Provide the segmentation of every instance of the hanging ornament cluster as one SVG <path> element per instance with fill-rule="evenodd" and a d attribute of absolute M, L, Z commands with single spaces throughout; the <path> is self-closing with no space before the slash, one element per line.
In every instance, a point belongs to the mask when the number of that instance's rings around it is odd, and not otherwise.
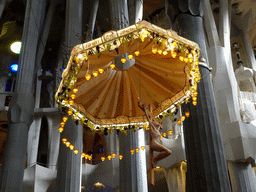
<path fill-rule="evenodd" d="M 180 62 L 185 62 L 190 68 L 190 84 L 189 91 L 186 92 L 186 95 L 177 101 L 167 109 L 162 112 L 155 117 L 157 119 L 161 119 L 167 115 L 171 116 L 176 109 L 176 106 L 188 101 L 191 96 L 193 105 L 197 105 L 197 84 L 200 80 L 201 76 L 199 70 L 199 61 L 200 51 L 198 45 L 194 43 L 189 43 L 181 38 L 180 38 L 172 31 L 162 29 L 143 20 L 140 24 L 136 24 L 116 32 L 111 31 L 106 33 L 101 37 L 85 44 L 77 45 L 72 51 L 70 59 L 66 69 L 63 72 L 63 76 L 61 84 L 55 96 L 57 102 L 60 108 L 64 107 L 73 120 L 80 120 L 82 124 L 86 124 L 92 131 L 101 130 L 105 128 L 112 130 L 113 129 L 117 129 L 127 134 L 127 126 L 129 128 L 134 126 L 138 126 L 146 129 L 147 123 L 143 122 L 139 123 L 129 123 L 129 125 L 118 124 L 114 125 L 98 124 L 90 120 L 90 118 L 81 111 L 78 108 L 75 102 L 76 92 L 75 84 L 77 80 L 77 76 L 80 69 L 87 61 L 89 66 L 89 58 L 93 56 L 97 58 L 101 57 L 102 52 L 109 52 L 118 49 L 122 44 L 128 46 L 130 41 L 138 39 L 142 42 L 153 41 L 153 44 L 151 48 L 153 54 L 163 55 L 163 59 L 165 57 L 179 58 Z M 93 78 L 95 78 L 109 68 L 115 69 L 115 65 L 112 61 L 103 68 L 100 68 L 96 71 L 87 71 L 85 77 L 88 81 Z M 127 57 L 122 57 L 120 62 L 125 63 L 128 59 L 132 59 L 139 56 L 141 50 L 137 49 L 133 53 L 129 53 Z M 181 119 L 176 122 L 179 124 L 186 119 L 186 115 L 185 114 Z M 138 28 L 138 26 L 143 26 L 143 25 L 147 27 Z M 64 131 L 61 126 L 60 130 Z"/>

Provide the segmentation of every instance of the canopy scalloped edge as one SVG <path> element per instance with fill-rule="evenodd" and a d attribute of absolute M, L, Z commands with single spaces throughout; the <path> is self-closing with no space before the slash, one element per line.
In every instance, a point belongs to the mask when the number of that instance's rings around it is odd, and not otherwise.
<path fill-rule="evenodd" d="M 107 32 L 101 37 L 83 44 L 79 44 L 73 48 L 68 64 L 66 68 L 62 74 L 62 79 L 59 87 L 56 93 L 55 98 L 57 102 L 61 107 L 65 107 L 72 111 L 72 115 L 74 119 L 83 121 L 82 123 L 86 122 L 91 129 L 95 129 L 97 126 L 102 127 L 110 127 L 119 128 L 120 126 L 133 125 L 138 125 L 140 126 L 148 122 L 144 116 L 135 117 L 119 116 L 114 118 L 104 119 L 99 119 L 94 117 L 86 111 L 82 105 L 76 103 L 72 104 L 73 105 L 68 104 L 68 99 L 71 93 L 70 91 L 74 86 L 76 82 L 79 69 L 82 65 L 84 60 L 87 60 L 89 56 L 88 57 L 89 50 L 96 54 L 98 50 L 98 52 L 105 51 L 110 49 L 112 50 L 120 46 L 122 43 L 121 39 L 129 34 L 134 33 L 134 39 L 139 38 L 143 29 L 149 30 L 159 34 L 167 39 L 172 39 L 172 41 L 178 42 L 183 45 L 183 44 L 195 50 L 196 50 L 193 60 L 194 64 L 193 65 L 195 69 L 195 61 L 199 59 L 200 53 L 200 49 L 196 43 L 177 35 L 177 33 L 171 30 L 166 30 L 156 26 L 146 21 L 142 21 L 137 23 L 126 28 L 122 29 L 118 31 L 111 31 Z M 176 94 L 173 98 L 164 100 L 153 112 L 154 116 L 158 116 L 166 112 L 167 110 L 172 111 L 175 109 L 175 105 L 178 103 L 184 102 L 184 100 L 191 97 L 191 87 L 196 85 L 197 82 L 194 81 L 195 77 L 199 75 L 199 73 L 191 73 L 192 68 L 190 69 L 186 68 L 185 72 L 186 74 L 186 84 L 183 90 Z M 107 47 L 107 43 L 112 42 L 117 39 L 121 40 L 115 45 L 111 45 L 111 47 Z M 63 92 L 63 87 L 67 88 Z M 189 82 L 190 78 L 191 80 L 190 84 Z"/>

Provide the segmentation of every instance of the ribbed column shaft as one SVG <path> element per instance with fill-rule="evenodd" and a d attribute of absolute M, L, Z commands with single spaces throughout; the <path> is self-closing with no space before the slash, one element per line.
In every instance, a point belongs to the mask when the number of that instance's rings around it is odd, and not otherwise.
<path fill-rule="evenodd" d="M 40 33 L 39 28 L 43 11 L 45 8 L 45 0 L 41 1 L 40 1 L 31 0 L 27 1 L 25 17 L 25 21 L 23 30 L 22 43 L 21 52 L 19 60 L 19 69 L 17 77 L 17 82 L 15 90 L 17 92 L 24 92 L 31 93 L 33 92 L 34 76 L 34 72 L 36 59 L 38 39 Z"/>
<path fill-rule="evenodd" d="M 119 165 L 120 183 L 120 188 L 122 192 L 126 192 L 137 191 L 137 187 L 138 183 L 137 182 L 137 178 L 136 167 L 137 167 L 135 159 L 136 159 L 136 154 L 131 155 L 130 151 L 131 149 L 135 149 L 134 137 L 134 133 L 132 131 L 128 130 L 128 134 L 126 135 L 122 133 L 119 134 L 119 154 L 123 155 L 124 158 L 120 161 Z"/>
<path fill-rule="evenodd" d="M 198 92 L 197 105 L 195 106 L 190 103 L 185 106 L 182 106 L 183 112 L 187 106 L 191 114 L 189 118 L 184 121 L 184 127 L 185 147 L 188 165 L 187 180 L 187 191 L 220 191 L 226 192 L 231 191 L 225 156 L 219 122 L 216 106 L 215 96 L 213 90 L 211 74 L 207 66 L 207 61 L 208 61 L 203 30 L 202 17 L 196 17 L 186 14 L 182 14 L 178 16 L 176 20 L 179 26 L 186 35 L 187 38 L 198 43 L 202 52 L 202 56 L 206 59 L 206 63 L 200 63 L 200 71 L 202 78 L 198 86 Z"/>
<path fill-rule="evenodd" d="M 77 192 L 81 190 L 81 166 L 82 162 L 81 153 L 83 149 L 82 147 L 82 143 L 83 127 L 80 125 L 76 125 L 74 121 L 72 121 L 70 117 L 64 126 L 64 130 L 61 134 L 60 141 L 58 162 L 57 175 L 57 191 L 60 192 Z M 71 144 L 75 146 L 76 147 L 72 150 L 71 150 L 64 145 L 62 141 L 62 138 L 67 138 L 67 139 Z M 78 149 L 79 151 L 77 155 L 74 154 L 74 149 Z"/>
<path fill-rule="evenodd" d="M 244 32 L 244 39 L 245 43 L 244 45 L 246 49 L 246 52 L 248 57 L 249 63 L 249 67 L 253 69 L 254 70 L 256 70 L 256 62 L 254 54 L 252 47 L 252 45 L 249 34 L 248 32 Z"/>
<path fill-rule="evenodd" d="M 93 36 L 94 29 L 97 15 L 99 3 L 99 0 L 96 0 L 92 1 L 92 9 L 90 14 L 89 23 L 87 31 L 86 41 L 88 41 L 92 40 Z"/>
<path fill-rule="evenodd" d="M 139 148 L 139 152 L 136 152 L 135 156 L 136 160 L 136 164 L 137 180 L 137 191 L 139 192 L 143 192 L 148 191 L 147 175 L 146 156 L 146 151 L 141 149 L 141 146 L 145 146 L 145 133 L 148 133 L 143 130 L 144 129 L 140 129 L 135 132 L 135 147 L 138 148 Z"/>
<path fill-rule="evenodd" d="M 83 131 L 81 125 L 77 125 L 72 121 L 70 117 L 67 121 L 63 132 L 60 138 L 60 147 L 58 160 L 57 177 L 57 191 L 62 192 L 75 192 L 81 190 L 81 163 L 82 165 L 81 156 L 82 149 Z M 82 31 L 82 16 L 83 0 L 66 0 L 66 12 L 65 35 L 65 42 L 67 46 L 67 53 L 69 54 L 71 50 L 69 49 L 76 45 L 81 43 L 81 38 L 80 38 Z M 75 155 L 73 152 L 66 148 L 62 142 L 62 138 L 67 138 L 67 140 L 76 147 L 74 148 L 79 150 L 79 154 Z"/>
<path fill-rule="evenodd" d="M 256 178 L 254 173 L 253 172 L 252 165 L 248 163 L 237 162 L 233 162 L 229 161 L 228 164 L 228 168 L 229 170 L 232 187 L 233 192 L 256 192 Z"/>
<path fill-rule="evenodd" d="M 126 27 L 129 26 L 129 20 L 128 11 L 127 0 L 110 0 L 111 17 L 112 27 L 113 30 L 118 30 Z"/>
<path fill-rule="evenodd" d="M 202 77 L 203 77 L 198 85 L 198 96 L 197 100 L 198 104 L 194 106 L 190 103 L 183 107 L 183 111 L 187 107 L 191 114 L 189 118 L 184 121 L 184 128 L 185 146 L 188 166 L 187 179 L 187 191 L 220 191 L 226 192 L 231 191 L 225 156 L 220 129 L 213 90 L 212 87 L 212 81 L 210 73 L 207 67 L 200 66 L 200 70 Z"/>

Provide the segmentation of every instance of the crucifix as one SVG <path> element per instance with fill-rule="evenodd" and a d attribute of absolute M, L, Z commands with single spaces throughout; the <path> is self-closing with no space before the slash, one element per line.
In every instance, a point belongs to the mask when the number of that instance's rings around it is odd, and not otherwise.
<path fill-rule="evenodd" d="M 160 143 L 160 135 L 161 137 L 160 129 L 162 129 L 162 122 L 157 122 L 155 118 L 154 119 L 153 114 L 151 106 L 149 106 L 149 113 L 146 106 L 144 103 L 141 107 L 140 103 L 139 106 L 145 113 L 147 119 L 149 123 L 149 163 L 150 161 L 149 170 L 149 179 L 150 184 L 154 185 L 154 167 L 156 166 L 157 162 L 171 155 L 172 151 L 170 150 L 166 147 L 161 144 Z M 154 157 L 153 155 L 153 151 L 156 151 L 160 153 L 158 155 Z M 150 112 L 150 116 L 149 114 Z"/>

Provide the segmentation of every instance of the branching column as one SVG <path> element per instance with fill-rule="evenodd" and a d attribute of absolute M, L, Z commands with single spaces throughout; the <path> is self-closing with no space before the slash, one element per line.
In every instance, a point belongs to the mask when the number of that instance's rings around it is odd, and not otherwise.
<path fill-rule="evenodd" d="M 34 107 L 33 87 L 34 77 L 35 59 L 38 41 L 40 21 L 43 13 L 45 8 L 45 1 L 27 0 L 25 19 L 22 41 L 22 48 L 19 61 L 19 68 L 17 81 L 16 85 L 15 94 L 12 99 L 8 114 L 9 126 L 7 136 L 2 163 L 1 182 L 1 192 L 7 191 L 12 192 L 22 191 L 23 177 L 25 165 L 27 145 L 28 135 L 28 131 L 33 119 Z"/>

